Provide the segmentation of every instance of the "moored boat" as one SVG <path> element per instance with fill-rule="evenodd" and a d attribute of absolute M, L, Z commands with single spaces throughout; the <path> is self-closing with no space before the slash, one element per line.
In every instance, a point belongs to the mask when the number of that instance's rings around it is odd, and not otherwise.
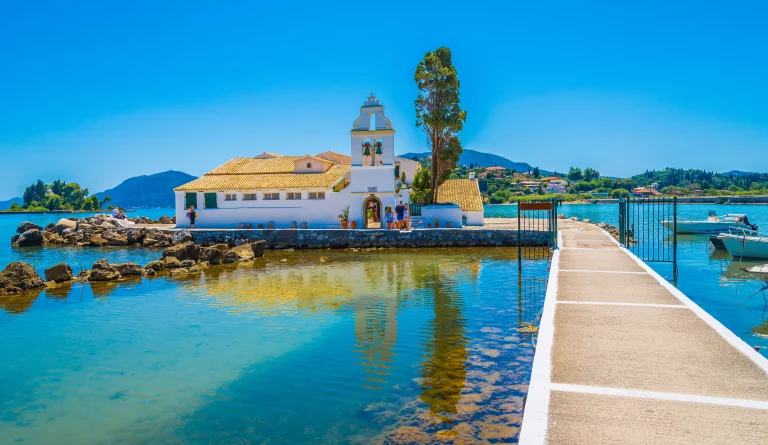
<path fill-rule="evenodd" d="M 745 214 L 729 214 L 719 217 L 715 211 L 710 211 L 707 220 L 677 220 L 677 233 L 682 234 L 717 234 L 727 232 L 731 229 L 757 230 L 757 226 L 751 224 Z M 674 231 L 674 221 L 664 220 L 660 223 L 670 231 Z"/>
<path fill-rule="evenodd" d="M 768 258 L 768 235 L 754 231 L 741 230 L 741 233 L 735 233 L 732 229 L 731 233 L 723 233 L 718 238 L 723 241 L 725 247 L 732 256 L 736 258 Z"/>

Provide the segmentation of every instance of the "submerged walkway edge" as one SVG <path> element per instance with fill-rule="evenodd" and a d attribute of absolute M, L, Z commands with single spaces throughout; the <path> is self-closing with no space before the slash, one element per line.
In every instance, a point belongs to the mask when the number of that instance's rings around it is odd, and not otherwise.
<path fill-rule="evenodd" d="M 653 443 L 685 444 L 704 443 L 764 443 L 768 433 L 768 359 L 762 356 L 605 232 L 595 226 L 581 223 L 562 224 L 558 237 L 558 248 L 553 255 L 519 443 L 523 445 L 556 444 Z"/>

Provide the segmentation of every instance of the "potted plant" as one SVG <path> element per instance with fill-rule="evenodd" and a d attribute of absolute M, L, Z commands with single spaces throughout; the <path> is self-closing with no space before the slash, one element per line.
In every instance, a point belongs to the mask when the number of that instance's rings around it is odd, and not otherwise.
<path fill-rule="evenodd" d="M 341 220 L 340 221 L 342 229 L 347 229 L 348 225 L 349 213 L 350 207 L 348 204 L 337 217 Z"/>
<path fill-rule="evenodd" d="M 351 229 L 355 230 L 356 229 L 358 228 L 358 224 L 356 220 L 352 220 L 350 224 Z"/>
<path fill-rule="evenodd" d="M 434 226 L 435 228 L 439 228 L 440 224 L 440 219 L 438 218 L 434 218 Z"/>

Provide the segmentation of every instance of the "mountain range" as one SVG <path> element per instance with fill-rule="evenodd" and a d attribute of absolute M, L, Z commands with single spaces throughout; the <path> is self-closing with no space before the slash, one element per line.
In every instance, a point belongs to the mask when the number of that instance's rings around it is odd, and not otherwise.
<path fill-rule="evenodd" d="M 475 166 L 488 167 L 497 166 L 509 169 L 513 169 L 519 172 L 527 172 L 533 168 L 529 163 L 512 161 L 504 157 L 495 154 L 480 152 L 472 150 L 464 149 L 459 159 L 459 164 L 468 166 L 471 164 Z M 430 158 L 431 152 L 413 153 L 402 154 L 397 156 L 404 158 L 411 159 L 417 158 L 418 159 Z"/>
<path fill-rule="evenodd" d="M 198 178 L 180 171 L 166 171 L 166 172 L 129 178 L 114 188 L 95 194 L 101 200 L 109 196 L 113 205 L 129 208 L 146 208 L 175 207 L 174 188 Z"/>

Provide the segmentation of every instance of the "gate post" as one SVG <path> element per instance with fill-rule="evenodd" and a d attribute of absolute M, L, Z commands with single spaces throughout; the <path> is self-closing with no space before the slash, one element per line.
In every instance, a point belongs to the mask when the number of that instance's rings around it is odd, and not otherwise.
<path fill-rule="evenodd" d="M 518 231 L 517 235 L 518 253 L 518 266 L 519 270 L 522 270 L 522 251 L 521 247 L 522 243 L 521 224 L 521 201 L 518 200 L 517 205 L 517 221 Z"/>

